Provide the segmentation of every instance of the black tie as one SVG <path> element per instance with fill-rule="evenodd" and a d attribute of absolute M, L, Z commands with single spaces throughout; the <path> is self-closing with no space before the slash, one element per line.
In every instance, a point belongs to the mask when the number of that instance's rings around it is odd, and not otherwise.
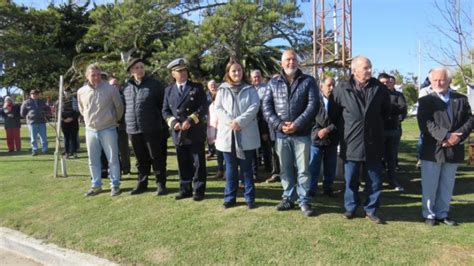
<path fill-rule="evenodd" d="M 180 85 L 179 88 L 179 96 L 182 97 L 183 93 L 184 86 L 182 85 Z"/>

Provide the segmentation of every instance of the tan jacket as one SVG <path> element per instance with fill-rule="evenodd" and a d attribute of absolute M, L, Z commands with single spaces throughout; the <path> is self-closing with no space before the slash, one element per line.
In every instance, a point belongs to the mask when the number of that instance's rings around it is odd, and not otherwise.
<path fill-rule="evenodd" d="M 84 118 L 86 128 L 96 130 L 100 130 L 117 126 L 117 121 L 119 121 L 123 115 L 124 107 L 118 90 L 104 81 L 102 81 L 95 90 L 88 84 L 87 84 L 79 89 L 77 95 L 80 112 Z"/>

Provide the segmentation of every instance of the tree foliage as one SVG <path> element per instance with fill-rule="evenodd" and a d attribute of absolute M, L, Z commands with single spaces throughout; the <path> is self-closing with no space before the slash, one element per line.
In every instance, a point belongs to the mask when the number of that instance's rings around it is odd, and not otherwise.
<path fill-rule="evenodd" d="M 0 73 L 0 87 L 18 87 L 28 91 L 34 88 L 45 90 L 57 88 L 60 75 L 64 74 L 71 65 L 71 60 L 75 53 L 75 44 L 88 29 L 85 7 L 80 7 L 71 3 L 57 7 L 52 5 L 43 10 L 22 7 L 12 3 L 0 3 L 0 63 L 3 67 Z"/>

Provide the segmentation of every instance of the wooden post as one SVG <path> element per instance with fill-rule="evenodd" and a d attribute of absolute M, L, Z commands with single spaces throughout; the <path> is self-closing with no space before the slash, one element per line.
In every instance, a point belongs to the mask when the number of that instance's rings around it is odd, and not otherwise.
<path fill-rule="evenodd" d="M 64 90 L 63 85 L 63 77 L 61 74 L 60 78 L 59 91 L 59 102 L 57 110 L 56 134 L 55 154 L 54 171 L 53 175 L 56 179 L 58 175 L 58 164 L 60 159 L 61 161 L 61 166 L 63 178 L 67 176 L 66 167 L 66 163 L 63 157 L 60 153 L 60 145 L 61 125 L 61 121 L 63 102 L 63 94 Z"/>

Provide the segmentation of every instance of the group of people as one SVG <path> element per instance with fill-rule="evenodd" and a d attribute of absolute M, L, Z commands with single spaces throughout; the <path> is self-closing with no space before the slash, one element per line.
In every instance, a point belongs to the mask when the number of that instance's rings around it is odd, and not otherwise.
<path fill-rule="evenodd" d="M 329 77 L 322 79 L 319 85 L 313 77 L 303 73 L 299 66 L 297 54 L 292 50 L 285 50 L 281 58 L 281 72 L 264 84 L 260 70 L 251 70 L 250 84 L 246 82 L 245 69 L 237 59 L 231 59 L 227 65 L 223 83 L 218 86 L 215 80 L 208 81 L 209 95 L 201 85 L 190 80 L 186 59 L 180 58 L 172 61 L 167 67 L 175 82 L 165 88 L 161 83 L 145 73 L 145 62 L 141 59 L 132 59 L 126 67 L 131 77 L 121 88 L 116 79 L 102 80 L 100 67 L 94 63 L 88 66 L 85 73 L 88 82 L 77 91 L 77 109 L 83 117 L 86 128 L 86 141 L 92 184 L 85 196 L 93 196 L 102 192 L 100 155 L 104 153 L 109 168 L 111 196 L 120 195 L 121 162 L 117 124 L 121 119 L 136 156 L 138 175 L 136 187 L 131 191 L 132 196 L 148 191 L 148 180 L 152 167 L 156 182 L 156 196 L 167 194 L 166 181 L 166 143 L 170 133 L 175 146 L 179 171 L 179 191 L 175 197 L 176 201 L 187 197 L 199 202 L 205 198 L 207 172 L 206 167 L 205 144 L 207 140 L 209 155 L 218 157 L 217 178 L 225 177 L 224 208 L 230 208 L 236 205 L 239 180 L 243 186 L 245 202 L 250 210 L 256 207 L 256 167 L 261 159 L 257 154 L 262 154 L 265 169 L 271 173 L 269 183 L 280 179 L 283 189 L 282 199 L 276 207 L 277 211 L 292 210 L 297 204 L 304 216 L 313 216 L 316 212 L 310 203 L 317 193 L 321 164 L 323 168 L 322 194 L 333 196 L 332 184 L 335 176 L 338 155 L 343 161 L 345 185 L 344 198 L 344 218 L 353 219 L 361 203 L 359 193 L 360 181 L 364 179 L 366 199 L 363 204 L 365 215 L 372 222 L 379 224 L 386 222 L 378 213 L 382 188 L 382 174 L 384 165 L 390 186 L 399 192 L 404 190 L 395 173 L 401 134 L 401 122 L 406 115 L 407 106 L 402 94 L 395 90 L 395 78 L 386 74 L 379 75 L 378 79 L 372 77 L 372 65 L 369 59 L 363 56 L 352 58 L 350 79 L 337 82 Z M 440 222 L 450 225 L 458 224 L 448 216 L 457 165 L 463 161 L 464 152 L 463 143 L 474 126 L 474 120 L 466 97 L 450 89 L 451 74 L 444 68 L 436 68 L 430 72 L 431 92 L 419 100 L 418 122 L 423 141 L 420 154 L 423 197 L 422 214 L 427 224 L 434 225 Z M 39 108 L 33 100 L 29 105 Z"/>

